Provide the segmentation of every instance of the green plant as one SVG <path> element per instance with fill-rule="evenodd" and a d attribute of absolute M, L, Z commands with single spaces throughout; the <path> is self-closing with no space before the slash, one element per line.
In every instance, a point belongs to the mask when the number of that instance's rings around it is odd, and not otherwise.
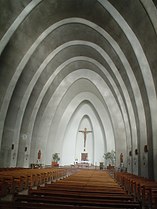
<path fill-rule="evenodd" d="M 54 153 L 52 156 L 52 158 L 54 162 L 58 162 L 60 159 L 59 155 L 57 154 L 59 153 Z"/>
<path fill-rule="evenodd" d="M 113 150 L 110 152 L 108 152 L 103 155 L 104 159 L 109 160 L 107 161 L 111 161 L 111 164 L 114 165 L 115 163 L 115 159 L 116 159 L 115 155 L 115 151 Z"/>

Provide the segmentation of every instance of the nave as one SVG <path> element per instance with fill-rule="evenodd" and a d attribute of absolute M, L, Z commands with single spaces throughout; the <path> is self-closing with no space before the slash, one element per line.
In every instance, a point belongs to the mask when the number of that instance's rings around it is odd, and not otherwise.
<path fill-rule="evenodd" d="M 157 198 L 157 196 L 150 196 L 150 192 L 148 195 L 148 190 L 143 190 L 143 187 L 134 190 L 131 182 L 136 186 L 135 182 L 140 185 L 141 178 L 137 176 L 136 180 L 134 176 L 134 181 L 130 181 L 130 185 L 128 185 L 129 179 L 131 180 L 133 177 L 124 172 L 112 172 L 112 173 L 108 170 L 84 169 L 77 169 L 71 168 L 67 169 L 61 168 L 56 169 L 50 168 L 48 169 L 19 169 L 24 180 L 24 172 L 27 176 L 29 171 L 35 174 L 27 181 L 27 185 L 22 182 L 18 184 L 20 186 L 14 186 L 14 190 L 10 191 L 13 196 L 12 201 L 3 201 L 6 199 L 1 197 L 0 208 L 17 209 L 51 209 L 61 209 L 66 208 L 72 209 L 76 208 L 89 209 L 99 209 L 103 208 L 107 209 L 109 208 L 113 209 L 120 208 L 135 208 L 133 209 L 142 208 L 156 208 L 155 202 Z M 147 183 L 147 189 L 151 187 L 153 192 L 157 186 L 155 182 L 149 180 L 149 187 Z M 18 183 L 18 178 L 13 177 Z M 9 172 L 13 171 L 7 171 L 9 177 Z M 145 195 L 143 191 L 147 191 Z M 147 201 L 151 199 L 151 202 Z M 16 170 L 16 174 L 18 173 Z M 2 178 L 2 171 L 1 176 Z M 23 191 L 21 190 L 26 189 Z"/>
<path fill-rule="evenodd" d="M 157 20 L 157 0 L 140 0 L 136 1 L 120 0 L 16 0 L 0 0 L 0 134 L 0 168 L 7 168 L 16 167 L 29 168 L 34 164 L 39 164 L 45 167 L 52 166 L 52 155 L 58 153 L 60 166 L 67 166 L 82 162 L 82 156 L 86 155 L 85 162 L 96 166 L 103 161 L 106 166 L 113 164 L 117 170 L 122 165 L 130 173 L 152 179 L 157 180 L 157 90 Z M 112 163 L 103 156 L 107 153 L 115 151 L 115 158 Z M 119 160 L 123 153 L 123 161 Z"/>

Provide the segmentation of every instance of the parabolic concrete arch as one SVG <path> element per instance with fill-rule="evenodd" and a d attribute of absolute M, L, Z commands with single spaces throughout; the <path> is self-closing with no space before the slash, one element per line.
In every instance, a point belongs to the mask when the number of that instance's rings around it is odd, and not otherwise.
<path fill-rule="evenodd" d="M 82 102 L 77 108 L 70 119 L 62 140 L 61 163 L 63 163 L 72 164 L 75 160 L 76 157 L 81 163 L 81 155 L 80 157 L 81 152 L 84 152 L 83 140 L 82 133 L 79 134 L 79 130 L 83 130 L 83 127 L 86 127 L 87 129 L 92 131 L 92 133 L 87 136 L 85 151 L 88 152 L 88 159 L 90 163 L 95 164 L 95 162 L 100 162 L 103 160 L 103 156 L 105 152 L 105 150 L 115 149 L 115 144 L 113 143 L 111 147 L 105 147 L 105 142 L 104 135 L 102 132 L 103 129 L 101 127 L 99 121 L 96 116 L 95 113 L 91 107 L 90 103 Z M 88 114 L 91 117 L 83 123 L 84 115 L 87 119 Z M 65 124 L 60 124 L 59 127 L 60 129 Z M 57 141 L 57 136 L 61 137 L 59 133 L 59 135 L 57 133 L 56 139 Z M 70 158 L 67 157 L 69 152 L 69 154 Z M 66 147 L 68 149 L 63 149 Z M 73 153 L 70 151 L 73 150 Z M 104 129 L 106 129 L 105 126 Z M 59 148 L 61 147 L 56 147 Z"/>
<path fill-rule="evenodd" d="M 92 77 L 96 77 L 99 75 L 95 75 L 95 73 L 89 71 L 91 70 L 86 70 L 86 71 L 82 69 L 83 70 L 77 70 L 77 71 L 72 73 L 68 76 L 67 75 L 67 80 L 63 82 L 67 84 L 68 86 L 70 81 L 70 83 L 72 82 L 73 84 L 74 80 L 72 79 L 79 79 L 79 77 L 82 78 L 82 74 L 79 71 L 83 71 L 84 72 L 83 75 L 84 74 L 83 78 L 86 78 L 86 74 L 88 80 L 91 73 L 91 75 L 90 81 Z M 93 82 L 95 84 L 103 96 L 111 97 L 111 95 L 106 93 L 105 94 L 107 95 L 104 95 L 104 94 L 101 89 L 103 85 L 104 81 L 100 82 L 101 79 L 99 77 L 99 83 L 95 83 L 94 79 Z M 113 104 L 113 108 L 115 112 L 119 111 L 115 108 L 116 106 L 116 104 L 114 104 L 110 103 L 110 98 L 108 98 L 108 105 L 107 105 L 110 110 Z M 59 96 L 57 97 L 60 101 L 62 97 L 61 95 L 64 94 L 63 90 L 60 85 L 60 91 L 59 90 L 56 94 Z M 51 109 L 54 115 L 55 112 L 55 109 L 53 109 L 54 105 L 53 101 L 57 101 L 52 97 L 51 104 L 52 102 L 52 106 Z M 54 139 L 56 138 L 54 134 L 57 132 L 53 133 L 52 132 L 50 133 L 49 134 L 49 140 L 51 141 L 52 137 Z M 126 137 L 122 136 L 119 136 L 119 139 L 122 140 L 124 139 L 125 142 Z M 61 120 L 66 124 L 67 122 L 67 120 Z M 115 134 L 117 138 L 120 133 L 117 133 Z M 40 133 L 44 133 L 43 130 L 42 131 L 40 127 Z M 72 75 L 75 74 L 77 75 L 76 78 Z M 123 120 L 120 115 L 120 121 Z M 52 126 L 55 127 L 53 122 L 52 121 Z M 48 147 L 53 147 L 49 145 L 49 143 L 48 142 Z M 71 115 L 74 110 L 72 111 L 71 107 Z M 41 120 L 44 121 L 44 125 L 46 121 L 45 120 Z M 122 134 L 126 131 L 123 132 L 122 130 L 121 134 Z M 64 86 L 64 91 L 65 89 L 65 84 Z M 57 104 L 60 102 L 58 100 Z M 114 123 L 116 121 L 113 121 L 113 125 Z M 63 138 L 61 137 L 56 137 L 59 138 Z M 100 85 L 100 89 L 99 89 L 99 85 Z M 78 100 L 76 103 L 78 104 Z M 43 138 L 43 136 L 39 138 Z M 56 104 L 56 109 L 57 107 L 57 105 Z M 123 126 L 120 122 L 119 125 L 121 124 Z M 94 76 L 92 76 L 93 73 Z M 53 97 L 55 95 L 54 93 Z M 52 130 L 51 127 L 50 130 Z M 69 111 L 68 113 L 70 114 Z M 44 117 L 47 118 L 49 117 Z M 105 122 L 105 117 L 104 120 Z M 58 140 L 57 143 L 58 145 Z M 60 92 L 60 94 L 58 93 Z M 112 114 L 114 114 L 113 112 Z M 116 132 L 116 129 L 115 130 Z M 54 144 L 54 141 L 53 142 Z"/>
<path fill-rule="evenodd" d="M 57 151 L 60 148 L 59 144 L 61 145 L 63 143 L 64 139 L 66 140 L 64 136 L 65 134 L 66 128 L 70 123 L 72 127 L 72 130 L 75 130 L 75 136 L 77 133 L 80 121 L 85 114 L 85 111 L 87 115 L 88 113 L 87 109 L 82 113 L 81 114 L 79 110 L 83 105 L 84 102 L 86 106 L 87 104 L 87 100 L 91 107 L 91 104 L 95 105 L 94 106 L 94 111 L 96 115 L 95 117 L 93 115 L 91 118 L 92 123 L 94 127 L 99 127 L 100 125 L 103 127 L 102 132 L 104 128 L 103 138 L 106 150 L 111 151 L 112 148 L 113 150 L 115 145 L 114 138 L 114 131 L 108 114 L 105 109 L 104 113 L 106 114 L 102 114 L 102 111 L 99 111 L 104 109 L 103 105 L 99 100 L 99 99 L 95 97 L 92 93 L 87 92 L 85 93 L 81 93 L 76 96 L 69 105 L 66 110 L 64 114 L 60 120 L 58 127 L 58 131 L 54 141 L 52 143 L 51 137 L 53 137 L 53 135 L 51 135 L 53 130 L 49 130 L 51 131 L 49 135 L 49 141 L 47 147 L 47 148 L 52 150 L 55 151 L 56 149 L 55 145 L 57 145 Z M 64 118 L 67 118 L 67 114 L 69 119 L 66 123 Z M 72 136 L 67 135 L 67 137 L 72 139 Z M 75 111 L 76 111 L 78 115 L 76 117 L 75 115 Z M 63 133 L 59 132 L 59 131 L 61 127 L 62 132 Z M 95 133 L 94 129 L 98 129 L 96 128 L 92 128 Z M 106 138 L 111 139 L 107 141 Z M 72 112 L 73 108 L 74 109 L 76 110 Z M 96 134 L 95 138 L 99 136 L 97 135 Z M 97 123 L 95 124 L 94 122 L 95 120 Z M 108 130 L 113 130 L 111 131 L 106 131 Z M 97 116 L 97 120 L 95 118 Z M 73 120 L 72 118 L 74 118 L 74 122 Z M 94 117 L 94 121 L 93 119 L 92 119 Z M 71 112 L 70 114 L 68 113 Z M 97 121 L 98 120 L 99 124 Z"/>
<path fill-rule="evenodd" d="M 29 167 L 31 163 L 36 163 L 38 149 L 42 149 L 42 159 L 45 164 L 50 164 L 52 152 L 56 149 L 60 150 L 63 163 L 68 149 L 68 143 L 74 143 L 73 156 L 81 151 L 78 147 L 81 147 L 81 136 L 77 134 L 79 129 L 85 126 L 93 130 L 95 126 L 99 127 L 100 143 L 105 143 L 101 152 L 107 152 L 115 143 L 117 161 L 116 167 L 118 167 L 119 152 L 123 152 L 128 172 L 151 178 L 157 179 L 157 143 L 156 139 L 157 133 L 156 129 L 157 119 L 157 100 L 156 96 L 157 84 L 157 74 L 156 70 L 157 60 L 156 56 L 157 46 L 157 15 L 156 2 L 143 0 L 137 1 L 83 0 L 76 1 L 74 5 L 73 0 L 48 1 L 36 0 L 19 2 L 2 0 L 0 4 L 0 38 L 0 92 L 0 167 Z M 87 144 L 92 150 L 90 158 L 94 161 L 98 144 L 95 140 L 99 134 L 94 132 L 90 137 L 91 144 Z M 122 151 L 118 145 L 119 140 L 124 143 Z M 71 130 L 73 130 L 75 141 L 70 138 Z M 144 151 L 144 146 L 148 146 L 148 152 Z M 58 131 L 63 128 L 63 134 Z M 110 144 L 109 138 L 113 139 Z M 137 148 L 138 154 L 134 153 Z"/>
<path fill-rule="evenodd" d="M 45 67 L 50 61 L 59 51 L 65 47 L 67 47 L 74 44 L 87 44 L 100 51 L 100 52 L 103 56 L 110 64 L 112 69 L 115 71 L 117 78 L 118 79 L 121 86 L 122 86 L 122 90 L 124 91 L 124 95 L 126 99 L 128 108 L 129 109 L 128 114 L 130 114 L 130 116 L 132 123 L 131 122 L 132 126 L 134 126 L 133 123 L 133 118 L 135 116 L 132 116 L 133 113 L 131 105 L 129 102 L 129 96 L 128 96 L 126 88 L 121 78 L 116 69 L 116 68 L 112 62 L 112 61 L 107 55 L 100 47 L 95 45 L 92 43 L 85 42 L 81 41 L 71 41 L 73 42 L 69 42 L 65 44 L 64 45 L 64 46 L 59 47 L 50 54 L 40 67 L 33 78 L 29 85 L 21 103 L 20 108 L 21 110 L 19 114 L 19 119 L 21 115 L 21 113 L 22 109 L 24 114 L 25 107 L 26 105 L 30 95 L 32 91 L 32 89 L 41 73 L 44 69 Z M 107 70 L 106 72 L 106 76 L 109 77 Z M 123 106 L 121 102 L 120 107 L 123 108 L 124 104 Z M 20 125 L 18 124 L 17 124 L 17 128 L 19 127 L 20 129 Z M 85 58 L 84 60 L 89 61 L 89 59 Z M 15 138 L 19 138 L 17 135 L 16 134 Z M 114 87 L 114 88 L 117 93 L 116 87 Z M 135 134 L 133 132 L 132 135 L 134 135 Z M 125 113 L 124 116 L 122 117 L 125 117 Z M 133 137 L 134 138 L 136 136 L 133 136 Z M 83 59 L 83 58 L 84 57 L 80 58 Z M 125 123 L 126 125 L 128 124 L 126 123 Z M 15 133 L 17 134 L 19 132 Z M 111 83 L 113 86 L 112 82 Z M 75 60 L 74 58 L 73 60 Z M 117 95 L 119 95 L 118 93 Z M 18 119 L 17 121 L 19 121 Z"/>
<path fill-rule="evenodd" d="M 23 66 L 23 64 L 25 65 L 26 63 L 25 61 L 28 60 L 28 58 L 31 55 L 28 53 L 29 56 L 26 56 L 26 60 L 24 59 L 24 62 L 21 62 Z M 17 134 L 20 135 L 18 134 L 19 132 L 16 132 L 16 135 L 14 135 L 14 141 L 17 140 L 19 137 L 17 137 Z M 19 112 L 19 117 L 21 115 L 21 112 Z M 18 69 L 21 69 L 21 64 Z M 130 145 L 130 149 L 132 148 L 132 145 Z M 16 127 L 19 127 L 18 123 Z M 20 118 L 21 121 L 22 117 Z M 144 131 L 142 133 L 144 133 Z M 110 39 L 111 39 L 111 36 Z M 144 137 L 143 137 L 144 140 Z M 33 47 L 32 48 L 33 49 Z M 18 145 L 18 143 L 17 144 Z M 104 31 L 103 31 L 104 32 Z M 38 42 L 37 42 L 38 43 Z M 36 47 L 37 47 L 37 46 Z M 25 63 L 25 64 L 24 63 Z M 18 121 L 18 120 L 17 121 Z M 143 129 L 144 130 L 144 129 Z M 135 140 L 136 141 L 136 140 Z M 136 146 L 136 145 L 135 146 Z"/>
<path fill-rule="evenodd" d="M 58 72 L 59 72 L 65 64 L 64 63 L 61 67 L 60 65 L 60 69 L 59 67 L 54 74 L 45 86 L 46 87 L 42 89 L 44 90 L 41 92 L 41 97 L 39 97 L 37 104 L 37 105 L 35 108 L 34 107 L 36 114 L 37 112 L 37 108 L 38 110 L 37 106 L 38 106 L 39 108 L 39 105 L 41 102 L 44 95 L 50 84 L 55 77 L 58 70 Z M 98 63 L 94 61 L 92 61 L 92 59 L 81 57 L 76 58 L 78 57 L 74 58 L 73 58 L 68 61 L 66 61 L 66 64 L 68 64 L 68 63 L 79 59 L 87 61 L 94 62 L 94 64 L 100 65 L 98 66 L 101 67 L 102 71 L 104 71 L 103 68 L 103 66 L 102 66 Z M 31 120 L 30 127 L 33 127 L 32 124 L 34 120 L 33 119 L 32 117 Z M 121 103 L 121 107 L 122 109 L 124 105 Z M 116 89 L 116 86 L 114 86 L 114 89 Z M 29 130 L 28 133 L 31 133 Z M 109 77 L 109 76 L 110 75 L 106 76 Z M 112 84 L 112 81 L 111 82 Z M 125 118 L 125 115 L 124 116 Z M 31 136 L 30 137 L 31 139 Z"/>
<path fill-rule="evenodd" d="M 111 13 L 113 18 L 115 19 L 122 29 L 126 35 L 132 46 L 135 53 L 140 66 L 141 72 L 142 73 L 146 88 L 147 92 L 148 98 L 149 103 L 152 117 L 152 131 L 155 133 L 153 134 L 155 137 L 156 133 L 156 128 L 155 128 L 157 121 L 157 117 L 154 117 L 154 113 L 156 113 L 157 112 L 156 105 L 155 105 L 157 101 L 155 90 L 154 81 L 152 77 L 152 75 L 149 64 L 142 47 L 138 39 L 132 30 L 123 18 L 108 1 L 104 1 L 100 0 L 98 1 Z M 147 82 L 150 81 L 151 79 L 151 82 Z"/>
<path fill-rule="evenodd" d="M 131 71 L 130 66 L 125 57 L 123 53 L 118 45 L 109 34 L 107 34 L 104 30 L 93 23 L 83 19 L 79 18 L 70 18 L 61 21 L 53 25 L 41 34 L 34 44 L 31 47 L 23 58 L 18 67 L 11 82 L 10 83 L 10 88 L 9 86 L 6 95 L 6 100 L 4 97 L 4 102 L 2 106 L 2 109 L 1 114 L 2 114 L 1 118 L 5 118 L 6 113 L 8 105 L 9 105 L 9 98 L 11 98 L 12 93 L 16 84 L 17 80 L 22 72 L 22 71 L 30 58 L 33 54 L 37 47 L 50 33 L 61 25 L 70 23 L 75 22 L 81 23 L 82 24 L 86 24 L 98 32 L 105 37 L 120 57 L 124 66 L 126 66 L 126 70 L 129 70 L 128 77 L 129 75 L 132 84 L 134 83 L 133 87 L 132 85 L 133 91 L 135 88 L 134 95 L 136 94 L 140 99 L 140 95 L 136 81 L 133 75 L 132 73 L 131 75 L 132 69 Z M 145 116 L 143 115 L 145 114 L 141 114 L 141 117 Z M 0 130 L 3 130 L 3 126 L 1 129 Z M 3 122 L 2 125 L 4 125 Z M 140 101 L 139 99 L 138 102 Z M 140 110 L 139 113 L 141 112 Z"/>

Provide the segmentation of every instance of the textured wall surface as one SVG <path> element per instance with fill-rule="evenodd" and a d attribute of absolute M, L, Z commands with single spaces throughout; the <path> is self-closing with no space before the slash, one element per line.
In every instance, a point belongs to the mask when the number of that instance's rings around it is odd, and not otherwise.
<path fill-rule="evenodd" d="M 116 150 L 116 167 L 120 167 L 120 153 L 124 154 L 124 166 L 129 172 L 151 178 L 157 179 L 157 164 L 155 160 L 157 156 L 157 100 L 156 96 L 157 84 L 157 73 L 156 69 L 157 63 L 157 18 L 156 1 L 98 0 L 42 0 L 22 1 L 0 0 L 0 132 L 0 167 L 29 167 L 31 163 L 37 163 L 38 151 L 41 150 L 41 164 L 50 165 L 52 160 L 52 154 L 56 152 L 60 154 L 60 165 L 73 164 L 76 159 L 81 160 L 80 156 L 83 151 L 83 135 L 78 131 L 86 128 L 92 131 L 87 137 L 86 151 L 89 155 L 89 160 L 93 165 L 103 161 L 103 154 L 112 150 Z M 148 152 L 143 151 L 146 144 L 148 148 Z M 138 154 L 134 153 L 137 148 Z"/>

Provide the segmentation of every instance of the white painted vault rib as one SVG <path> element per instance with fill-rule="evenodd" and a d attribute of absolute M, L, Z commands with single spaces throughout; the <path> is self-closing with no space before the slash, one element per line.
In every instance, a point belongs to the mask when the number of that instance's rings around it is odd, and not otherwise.
<path fill-rule="evenodd" d="M 79 23 L 87 25 L 92 28 L 105 37 L 117 53 L 126 69 L 128 76 L 131 81 L 132 87 L 134 93 L 139 99 L 136 104 L 139 111 L 139 117 L 141 121 L 145 121 L 144 114 L 142 114 L 143 106 L 139 89 L 136 81 L 129 64 L 123 53 L 118 45 L 108 33 L 101 28 L 95 24 L 91 22 L 84 19 L 78 18 L 68 18 L 58 22 L 51 26 L 39 36 L 39 37 L 34 43 L 23 58 L 17 68 L 16 72 L 13 77 L 7 90 L 7 92 L 5 96 L 1 111 L 0 112 L 1 123 L 0 124 L 0 139 L 1 139 L 4 123 L 7 111 L 7 110 L 11 96 L 14 89 L 17 81 L 22 71 L 30 58 L 31 57 L 38 46 L 51 32 L 60 26 L 64 24 L 72 23 Z M 142 130 L 141 135 L 144 140 L 146 137 L 146 128 L 142 125 L 141 129 Z"/>
<path fill-rule="evenodd" d="M 137 28 L 128 26 L 129 21 L 135 21 L 128 16 L 128 22 L 108 0 L 97 0 L 96 5 L 102 12 L 105 18 L 106 12 L 110 14 L 109 18 L 116 25 L 130 47 L 135 56 L 139 65 L 139 75 L 143 76 L 144 85 L 136 79 L 127 58 L 118 44 L 121 40 L 115 41 L 104 29 L 95 23 L 99 19 L 96 19 L 92 22 L 83 18 L 75 17 L 62 19 L 58 16 L 59 21 L 50 26 L 40 34 L 17 65 L 12 68 L 15 72 L 9 84 L 6 83 L 2 84 L 3 89 L 6 87 L 6 93 L 2 99 L 2 103 L 0 111 L 0 147 L 5 160 L 6 165 L 17 166 L 19 162 L 27 167 L 30 162 L 36 162 L 36 155 L 40 146 L 43 152 L 43 161 L 48 165 L 51 161 L 52 150 L 63 153 L 62 159 L 69 152 L 62 149 L 64 144 L 67 148 L 71 142 L 75 147 L 76 141 L 72 141 L 70 134 L 72 129 L 76 140 L 79 126 L 85 115 L 89 118 L 89 128 L 95 130 L 94 126 L 101 127 L 98 132 L 101 132 L 100 143 L 102 148 L 101 153 L 108 151 L 115 146 L 119 153 L 122 152 L 128 157 L 128 151 L 134 151 L 137 146 L 141 153 L 139 156 L 132 156 L 132 167 L 134 158 L 137 157 L 141 165 L 137 167 L 142 171 L 153 176 L 152 171 L 148 173 L 148 168 L 142 164 L 143 145 L 153 141 L 152 156 L 149 152 L 149 160 L 154 162 L 154 175 L 157 179 L 157 163 L 156 159 L 157 151 L 157 142 L 156 138 L 157 134 L 156 126 L 157 122 L 157 100 L 154 80 L 157 80 L 151 76 L 154 68 L 150 68 L 157 60 L 147 60 L 151 54 L 145 54 L 146 47 L 142 48 L 141 39 L 136 36 Z M 59 46 L 48 55 L 38 69 L 33 69 L 35 73 L 33 77 L 28 81 L 28 86 L 22 84 L 23 74 L 27 68 L 27 64 L 31 64 L 32 57 L 38 55 L 38 47 L 43 46 L 45 41 L 58 32 L 60 27 L 65 28 L 71 24 L 79 24 L 101 37 L 106 44 L 114 51 L 113 59 L 119 61 L 115 64 L 112 59 L 101 47 L 91 42 L 80 40 L 69 41 Z M 32 13 L 36 16 L 36 8 L 43 9 L 41 3 L 46 1 L 38 0 L 32 0 L 24 9 L 12 24 L 0 41 L 0 56 L 6 46 L 6 52 L 13 53 L 7 45 L 14 38 L 14 34 L 20 36 L 20 29 L 18 32 L 18 27 L 27 20 Z M 49 69 L 55 57 L 64 54 L 64 50 L 71 47 L 75 48 L 85 46 L 85 49 L 93 50 L 92 58 L 96 53 L 96 58 L 92 59 L 86 56 L 71 57 L 57 68 L 44 85 L 42 90 L 39 94 L 37 87 L 40 79 L 44 78 L 47 69 Z M 152 1 L 140 0 L 140 6 L 139 11 L 143 12 L 144 7 L 150 19 L 150 23 L 153 30 L 152 35 L 157 34 L 157 10 Z M 27 137 L 26 146 L 28 147 L 29 161 L 24 160 L 24 155 L 20 150 L 20 145 L 23 146 L 22 138 L 24 129 Z M 119 62 L 124 66 L 126 79 L 127 77 L 131 86 L 131 91 L 126 85 L 117 68 Z M 92 147 L 94 155 L 93 162 L 97 154 L 95 139 L 99 134 L 94 131 L 92 137 L 93 142 L 90 146 Z M 16 157 L 12 160 L 13 151 L 9 151 L 9 146 L 13 142 L 15 146 L 15 151 L 21 153 Z M 146 115 L 148 120 L 152 123 L 152 130 L 149 131 L 146 122 L 145 111 L 147 114 L 150 107 L 150 116 Z M 97 58 L 108 64 L 111 73 L 108 72 L 101 64 L 97 62 Z M 82 62 L 82 66 L 78 69 L 73 65 L 76 63 Z M 29 114 L 30 116 L 28 125 L 24 128 L 25 125 Z M 98 71 L 103 73 L 103 79 L 98 75 Z M 67 69 L 68 66 L 74 66 L 75 70 Z M 31 94 L 37 92 L 34 101 Z M 6 158 L 5 149 L 11 155 Z M 20 85 L 23 87 L 21 91 L 16 88 Z M 144 112 L 144 102 L 148 105 Z M 53 86 L 55 90 L 54 93 L 50 92 Z M 146 88 L 143 94 L 141 87 Z M 153 135 L 148 139 L 149 132 Z M 35 102 L 35 106 L 31 109 L 33 102 Z M 10 129 L 13 134 L 9 137 Z M 79 90 L 79 84 L 83 84 Z M 131 102 L 131 96 L 135 98 Z M 92 67 L 88 69 L 87 65 Z M 137 116 L 135 114 L 137 107 Z M 21 96 L 20 92 L 24 92 Z M 57 0 L 52 1 L 57 3 Z M 82 14 L 77 13 L 78 16 Z M 65 74 L 70 71 L 68 75 Z M 3 95 L 5 92 L 1 91 Z M 75 159 L 75 152 L 73 156 Z M 103 25 L 103 19 L 101 24 Z"/>
<path fill-rule="evenodd" d="M 43 133 L 42 126 L 44 130 L 45 128 L 46 127 L 44 126 L 49 127 L 51 126 L 47 124 L 45 120 L 50 119 L 48 116 L 50 110 L 50 108 L 53 115 L 56 111 L 57 113 L 56 109 L 61 102 L 63 96 L 69 87 L 73 84 L 76 79 L 82 78 L 86 78 L 90 80 L 93 80 L 94 85 L 97 86 L 97 87 L 104 98 L 105 103 L 106 102 L 109 109 L 107 110 L 111 113 L 108 114 L 111 115 L 110 119 L 112 122 L 114 126 L 115 136 L 119 139 L 123 141 L 124 146 L 126 146 L 126 136 L 124 136 L 125 130 L 122 121 L 124 120 L 121 118 L 121 114 L 117 115 L 118 111 L 119 111 L 117 105 L 111 95 L 113 94 L 105 92 L 104 93 L 104 89 L 108 89 L 107 91 L 110 91 L 107 87 L 104 82 L 99 76 L 89 70 L 78 70 L 67 76 L 66 82 L 64 78 L 64 83 L 57 88 L 61 90 L 56 90 L 56 98 L 54 93 L 51 99 L 52 106 L 49 103 L 48 107 L 49 107 L 48 111 L 42 120 L 41 120 L 45 125 L 42 124 L 40 128 L 40 136 L 37 138 L 47 138 L 47 136 L 44 136 Z M 51 138 L 55 139 L 56 138 L 55 134 L 56 132 L 55 130 L 53 134 L 52 131 L 54 126 L 55 128 L 55 123 L 56 122 L 52 121 L 52 128 L 49 128 L 51 132 L 49 134 L 49 141 L 47 145 L 48 148 L 53 147 L 49 144 L 51 144 Z M 71 114 L 75 111 L 75 108 L 73 109 L 70 108 Z M 66 121 L 62 119 L 62 122 L 67 124 L 67 119 Z M 77 100 L 77 105 L 81 102 Z M 107 122 L 105 118 L 101 121 L 103 121 Z M 68 111 L 68 118 L 70 113 Z M 59 143 L 58 139 L 57 141 L 57 145 Z M 55 144 L 54 142 L 53 140 L 53 144 Z M 92 79 L 95 78 L 95 80 Z M 119 128 L 117 126 L 118 124 Z M 57 128 L 57 123 L 56 126 Z M 106 126 L 105 124 L 104 127 Z M 119 127 L 122 126 L 121 128 Z"/>

